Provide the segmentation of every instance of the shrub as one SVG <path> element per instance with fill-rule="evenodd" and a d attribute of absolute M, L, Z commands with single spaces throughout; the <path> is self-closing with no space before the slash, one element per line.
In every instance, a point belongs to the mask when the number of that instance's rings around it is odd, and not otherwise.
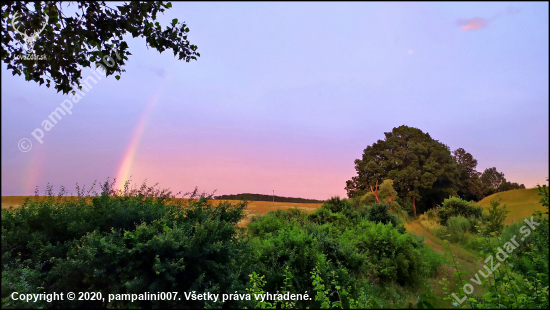
<path fill-rule="evenodd" d="M 248 230 L 254 252 L 254 271 L 258 274 L 263 275 L 265 280 L 264 291 L 274 292 L 284 285 L 286 271 L 291 275 L 293 291 L 315 290 L 306 275 L 319 266 L 320 278 L 327 279 L 334 273 L 334 278 L 338 279 L 338 286 L 347 290 L 354 299 L 360 298 L 361 291 L 368 281 L 391 283 L 412 284 L 434 273 L 441 263 L 441 256 L 427 250 L 422 240 L 413 235 L 406 234 L 402 224 L 395 228 L 391 221 L 399 224 L 398 218 L 387 212 L 388 205 L 382 204 L 354 211 L 359 214 L 353 223 L 341 213 L 334 213 L 327 208 L 321 208 L 309 215 L 305 223 L 295 220 L 287 222 L 280 219 L 282 213 L 269 213 L 250 223 Z M 297 302 L 296 307 L 320 307 L 316 300 L 307 303 Z M 367 219 L 371 214 L 386 220 L 375 223 Z M 327 290 L 338 291 L 330 280 L 325 285 Z M 339 297 L 335 294 L 329 298 L 331 302 L 337 301 Z M 277 224 L 280 229 L 274 229 Z"/>
<path fill-rule="evenodd" d="M 389 214 L 389 204 L 385 203 L 375 203 L 367 208 L 367 218 L 368 220 L 376 223 L 381 222 L 384 224 L 391 223 L 395 227 L 397 227 L 399 223 L 397 217 L 393 214 Z"/>
<path fill-rule="evenodd" d="M 481 217 L 483 212 L 483 208 L 479 206 L 472 205 L 466 201 L 458 197 L 452 197 L 445 199 L 441 206 L 437 206 L 438 216 L 439 216 L 441 225 L 446 226 L 448 219 L 453 216 L 462 216 L 466 218 L 473 217 Z"/>
<path fill-rule="evenodd" d="M 374 193 L 370 192 L 367 193 L 361 197 L 360 202 L 362 206 L 367 206 L 376 203 L 376 199 Z"/>
<path fill-rule="evenodd" d="M 349 200 L 345 199 L 339 199 L 341 198 L 337 196 L 335 197 L 331 197 L 329 200 L 325 201 L 321 207 L 322 208 L 329 210 L 334 213 L 344 212 L 353 209 L 352 203 Z"/>
<path fill-rule="evenodd" d="M 361 202 L 361 200 L 362 196 L 356 196 L 352 198 L 350 198 L 350 199 L 354 210 L 358 210 L 364 206 Z"/>
<path fill-rule="evenodd" d="M 363 220 L 359 224 L 349 228 L 343 233 L 342 238 L 344 245 L 348 244 L 351 245 L 369 258 L 369 264 L 367 264 L 367 276 L 373 277 L 372 280 L 389 281 L 395 281 L 401 284 L 413 283 L 421 278 L 425 262 L 420 254 L 416 249 L 422 248 L 423 244 L 418 241 L 413 235 L 400 233 L 390 224 L 385 225 L 380 222 L 376 224 L 370 221 Z"/>
<path fill-rule="evenodd" d="M 318 300 L 280 303 L 277 307 L 317 308 L 327 302 L 332 306 L 355 307 L 370 305 L 364 293 L 371 282 L 383 282 L 394 286 L 415 284 L 432 275 L 441 263 L 439 256 L 425 246 L 421 237 L 407 234 L 400 218 L 388 212 L 388 205 L 381 204 L 355 209 L 350 200 L 333 197 L 311 215 L 295 209 L 273 211 L 264 216 L 252 217 L 246 233 L 236 225 L 243 217 L 246 204 L 224 202 L 214 205 L 203 196 L 184 204 L 173 199 L 168 193 L 149 190 L 115 192 L 108 183 L 99 196 L 69 199 L 52 197 L 45 200 L 28 201 L 21 209 L 2 210 L 2 306 L 12 308 L 29 307 L 29 303 L 9 298 L 11 292 L 44 293 L 77 291 L 110 294 L 141 294 L 145 292 L 192 292 L 228 293 L 264 290 L 271 293 L 280 291 L 312 294 L 321 290 L 311 279 L 323 279 L 322 302 Z M 42 308 L 73 308 L 96 307 L 119 308 L 235 308 L 276 305 L 234 300 L 216 304 L 201 300 L 186 300 L 182 295 L 179 301 L 87 301 L 39 302 L 30 306 Z"/>
<path fill-rule="evenodd" d="M 450 241 L 455 242 L 462 242 L 467 241 L 468 237 L 467 233 L 471 230 L 471 224 L 468 219 L 461 216 L 453 216 L 448 219 L 447 224 L 447 233 L 450 234 Z"/>
<path fill-rule="evenodd" d="M 172 202 L 169 192 L 146 188 L 117 192 L 112 187 L 114 183 L 105 182 L 101 195 L 78 198 L 55 197 L 51 195 L 45 200 L 28 201 L 20 208 L 2 211 L 2 305 L 16 308 L 30 306 L 21 301 L 12 299 L 8 296 L 14 291 L 29 293 L 57 293 L 73 291 L 92 292 L 100 291 L 115 294 L 153 292 L 181 292 L 193 290 L 201 292 L 215 292 L 244 291 L 248 273 L 249 246 L 236 224 L 244 217 L 245 203 L 211 205 L 204 195 L 186 205 Z M 117 308 L 140 307 L 183 307 L 194 308 L 207 306 L 204 301 L 187 301 L 183 298 L 179 301 L 141 301 L 133 303 L 129 301 L 64 301 L 35 306 L 70 308 L 77 307 L 112 307 Z M 227 306 L 240 307 L 239 302 L 232 302 Z"/>
<path fill-rule="evenodd" d="M 350 223 L 346 216 L 340 213 L 334 213 L 326 208 L 319 208 L 312 213 L 308 215 L 307 219 L 311 222 L 321 225 L 326 223 L 330 223 L 341 224 L 346 225 Z"/>
<path fill-rule="evenodd" d="M 500 233 L 504 227 L 504 222 L 509 211 L 506 209 L 506 205 L 499 207 L 500 203 L 497 201 L 490 201 L 491 207 L 487 211 L 487 213 L 482 216 L 484 227 L 484 234 L 490 234 L 491 232 L 495 232 Z"/>

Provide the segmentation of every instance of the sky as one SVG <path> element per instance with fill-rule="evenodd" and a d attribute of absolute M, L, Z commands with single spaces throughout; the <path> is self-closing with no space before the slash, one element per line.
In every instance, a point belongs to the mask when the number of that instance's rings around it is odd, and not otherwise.
<path fill-rule="evenodd" d="M 1 97 L 1 195 L 33 195 L 37 185 L 42 195 L 48 182 L 58 191 L 62 185 L 76 195 L 75 184 L 90 186 L 96 180 L 101 183 L 108 178 L 131 179 L 132 184 L 156 184 L 174 192 L 203 191 L 221 194 L 254 193 L 315 199 L 346 196 L 345 181 L 356 175 L 354 160 L 361 157 L 364 149 L 398 126 L 416 127 L 453 149 L 463 148 L 478 161 L 477 171 L 492 167 L 505 174 L 507 181 L 522 183 L 529 188 L 546 183 L 549 167 L 549 27 L 547 2 L 438 2 L 420 3 L 398 2 L 306 3 L 250 2 L 174 2 L 173 7 L 157 17 L 162 26 L 167 26 L 173 18 L 186 22 L 190 30 L 188 38 L 201 55 L 196 62 L 178 61 L 170 51 L 161 53 L 146 46 L 145 39 L 126 37 L 131 54 L 119 81 L 112 76 L 100 78 L 49 131 L 43 130 L 42 122 L 70 96 L 10 73 L 2 62 Z M 94 76 L 90 68 L 83 68 L 82 77 Z"/>

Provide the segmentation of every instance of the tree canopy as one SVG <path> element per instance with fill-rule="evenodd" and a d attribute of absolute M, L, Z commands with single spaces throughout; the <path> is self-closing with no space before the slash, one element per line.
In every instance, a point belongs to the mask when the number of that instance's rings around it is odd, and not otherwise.
<path fill-rule="evenodd" d="M 487 196 L 497 192 L 501 192 L 516 189 L 525 189 L 524 184 L 512 183 L 506 180 L 504 173 L 497 171 L 495 166 L 491 168 L 487 168 L 483 173 L 480 178 L 480 180 L 484 186 L 484 194 Z"/>
<path fill-rule="evenodd" d="M 395 128 L 390 132 L 385 132 L 385 140 L 380 140 L 365 149 L 362 158 L 355 160 L 355 168 L 358 175 L 347 181 L 345 188 L 349 197 L 362 196 L 367 193 L 368 189 L 384 179 L 390 179 L 394 181 L 393 186 L 401 199 L 411 201 L 416 214 L 416 201 L 422 201 L 421 209 L 425 209 L 429 205 L 433 206 L 451 195 L 456 195 L 458 187 L 458 171 L 456 163 L 451 154 L 449 147 L 432 138 L 428 133 L 424 133 L 419 129 L 403 125 Z"/>
<path fill-rule="evenodd" d="M 188 62 L 200 56 L 195 45 L 190 44 L 187 38 L 189 30 L 185 22 L 181 23 L 176 18 L 164 29 L 156 22 L 157 14 L 172 6 L 170 2 L 166 3 L 162 2 L 132 1 L 111 9 L 105 2 L 85 1 L 76 2 L 76 16 L 67 16 L 62 7 L 67 2 L 55 1 L 7 1 L 2 3 L 1 42 L 0 57 L 12 74 L 24 75 L 27 81 L 34 81 L 49 87 L 53 83 L 58 92 L 68 93 L 80 87 L 82 78 L 82 68 L 94 66 L 94 70 L 102 62 L 110 65 L 102 66 L 107 76 L 118 72 L 115 78 L 119 79 L 125 62 L 131 54 L 128 50 L 128 44 L 122 37 L 128 33 L 135 37 L 145 37 L 147 46 L 162 52 L 170 48 L 178 59 Z"/>
<path fill-rule="evenodd" d="M 489 168 L 485 169 L 485 170 L 481 176 L 481 180 L 486 186 L 491 187 L 495 190 L 499 188 L 502 184 L 506 182 L 506 180 L 503 173 L 498 172 L 495 167 L 491 167 L 493 168 Z"/>
<path fill-rule="evenodd" d="M 458 168 L 458 189 L 457 194 L 463 199 L 468 201 L 473 200 L 479 200 L 483 198 L 484 186 L 480 179 L 479 180 L 481 173 L 476 170 L 477 162 L 470 153 L 466 152 L 463 148 L 459 148 L 452 153 Z"/>

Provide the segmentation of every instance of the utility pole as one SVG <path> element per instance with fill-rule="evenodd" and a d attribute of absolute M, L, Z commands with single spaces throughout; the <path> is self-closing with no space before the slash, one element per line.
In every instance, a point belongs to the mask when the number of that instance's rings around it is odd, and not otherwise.
<path fill-rule="evenodd" d="M 273 191 L 273 203 L 274 201 L 274 189 Z"/>

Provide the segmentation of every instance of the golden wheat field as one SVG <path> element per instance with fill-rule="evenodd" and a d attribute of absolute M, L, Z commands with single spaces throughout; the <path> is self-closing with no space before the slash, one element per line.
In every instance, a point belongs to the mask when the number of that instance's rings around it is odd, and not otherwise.
<path fill-rule="evenodd" d="M 545 212 L 546 208 L 540 203 L 541 195 L 540 197 L 538 188 L 533 188 L 529 189 L 519 189 L 502 192 L 491 195 L 481 200 L 477 204 L 485 208 L 490 208 L 490 201 L 500 201 L 500 205 L 506 204 L 506 208 L 511 212 L 507 216 L 505 223 L 510 224 L 514 222 L 521 221 L 525 218 L 530 217 L 536 210 Z"/>

